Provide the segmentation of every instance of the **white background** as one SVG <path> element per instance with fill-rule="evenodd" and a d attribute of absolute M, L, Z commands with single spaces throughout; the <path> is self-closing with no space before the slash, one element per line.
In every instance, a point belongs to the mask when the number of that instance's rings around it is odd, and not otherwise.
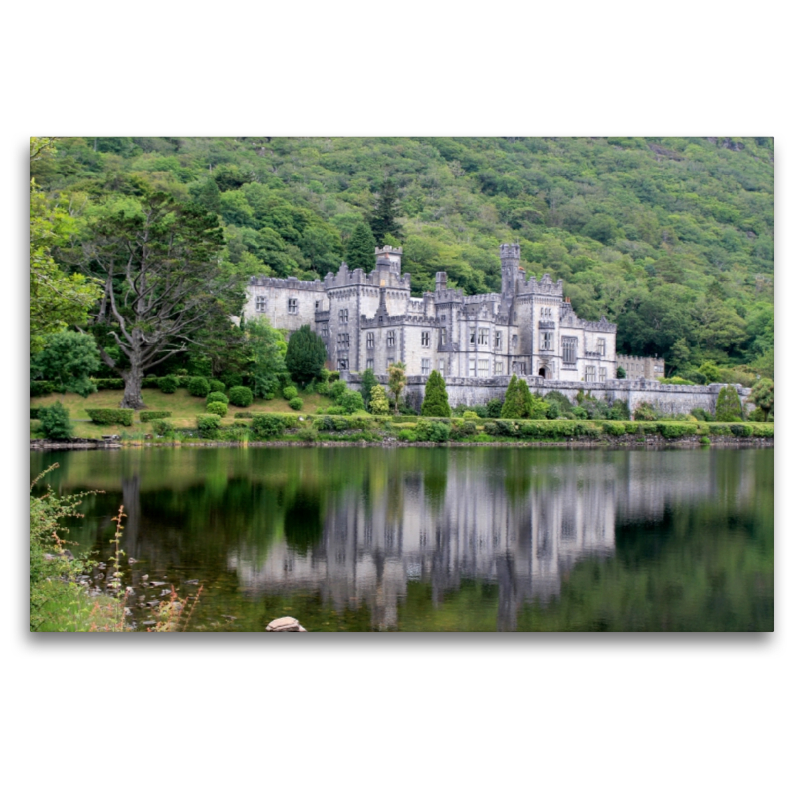
<path fill-rule="evenodd" d="M 629 2 L 540 4 L 377 3 L 107 3 L 78 1 L 7 6 L 3 14 L 3 197 L 4 245 L 3 342 L 11 363 L 2 372 L 6 452 L 3 462 L 4 549 L 2 683 L 3 785 L 12 797 L 368 797 L 372 798 L 528 796 L 614 798 L 779 798 L 796 795 L 798 642 L 798 527 L 789 508 L 796 480 L 789 448 L 797 441 L 789 410 L 798 405 L 789 322 L 796 315 L 798 147 L 796 25 L 778 3 Z M 33 636 L 27 632 L 27 303 L 27 140 L 30 135 L 302 135 L 306 134 L 481 135 L 755 135 L 776 137 L 777 281 L 779 429 L 776 546 L 776 633 L 753 635 L 340 635 L 335 637 L 201 636 Z"/>

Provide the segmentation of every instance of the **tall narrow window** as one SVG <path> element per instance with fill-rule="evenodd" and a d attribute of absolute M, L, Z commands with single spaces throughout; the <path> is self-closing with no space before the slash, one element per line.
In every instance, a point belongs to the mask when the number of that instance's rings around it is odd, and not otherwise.
<path fill-rule="evenodd" d="M 470 344 L 474 345 L 476 341 L 476 328 L 472 327 L 471 329 L 470 327 L 469 342 Z"/>
<path fill-rule="evenodd" d="M 441 375 L 445 375 L 445 360 L 443 359 L 439 359 L 438 363 L 439 371 Z"/>
<path fill-rule="evenodd" d="M 502 331 L 495 331 L 494 344 L 495 349 L 502 349 Z"/>
<path fill-rule="evenodd" d="M 294 315 L 298 314 L 298 300 L 295 298 L 288 298 L 288 313 Z"/>
<path fill-rule="evenodd" d="M 596 380 L 596 370 L 594 366 L 587 366 L 585 372 L 585 380 L 588 382 L 592 382 Z"/>
<path fill-rule="evenodd" d="M 597 349 L 601 356 L 605 356 L 606 352 L 606 341 L 603 337 L 597 340 Z"/>
<path fill-rule="evenodd" d="M 442 328 L 439 331 L 439 346 L 441 347 L 447 345 L 447 333 L 446 329 Z"/>
<path fill-rule="evenodd" d="M 370 358 L 369 357 L 366 361 L 366 369 L 374 369 L 374 359 Z"/>
<path fill-rule="evenodd" d="M 375 342 L 374 333 L 369 331 L 366 335 L 366 349 L 374 349 L 374 344 Z"/>
<path fill-rule="evenodd" d="M 503 374 L 503 362 L 500 360 L 495 360 L 494 367 L 494 374 L 499 375 Z"/>
<path fill-rule="evenodd" d="M 489 345 L 489 329 L 483 327 L 478 329 L 478 345 Z"/>
<path fill-rule="evenodd" d="M 472 377 L 476 377 L 476 360 L 474 359 L 470 359 L 469 362 L 469 376 Z"/>
<path fill-rule="evenodd" d="M 348 322 L 348 309 L 340 309 L 338 314 L 340 323 L 345 324 Z"/>
<path fill-rule="evenodd" d="M 421 345 L 424 347 L 430 347 L 430 331 L 421 331 Z"/>
<path fill-rule="evenodd" d="M 324 323 L 321 327 L 321 337 L 327 339 L 329 335 L 329 327 L 327 323 Z"/>
<path fill-rule="evenodd" d="M 541 340 L 541 350 L 553 350 L 553 335 L 552 331 L 545 331 L 540 334 Z"/>
<path fill-rule="evenodd" d="M 478 377 L 487 378 L 489 377 L 489 359 L 478 359 Z"/>
<path fill-rule="evenodd" d="M 266 300 L 267 300 L 266 296 L 256 296 L 256 311 L 262 313 L 266 313 Z"/>
<path fill-rule="evenodd" d="M 430 358 L 423 358 L 421 361 L 421 369 L 422 375 L 427 376 L 430 372 Z"/>
<path fill-rule="evenodd" d="M 387 332 L 387 337 L 386 341 L 387 347 L 395 347 L 395 333 L 394 329 Z"/>
<path fill-rule="evenodd" d="M 599 379 L 602 383 L 603 382 L 607 380 L 607 368 L 603 367 L 599 367 Z"/>
<path fill-rule="evenodd" d="M 562 359 L 565 364 L 576 364 L 577 342 L 577 337 L 562 337 Z"/>

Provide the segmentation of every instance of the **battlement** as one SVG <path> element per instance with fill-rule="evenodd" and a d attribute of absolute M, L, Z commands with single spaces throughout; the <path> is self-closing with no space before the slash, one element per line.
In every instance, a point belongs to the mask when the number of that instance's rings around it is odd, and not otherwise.
<path fill-rule="evenodd" d="M 325 292 L 325 287 L 319 279 L 312 281 L 304 281 L 295 277 L 281 278 L 277 278 L 269 276 L 251 276 L 249 284 L 254 287 L 261 287 L 277 289 L 289 289 L 321 292 Z"/>
<path fill-rule="evenodd" d="M 546 272 L 538 282 L 535 276 L 526 281 L 522 275 L 520 277 L 518 294 L 542 294 L 563 297 L 563 281 L 560 279 L 554 283 L 549 274 Z"/>
<path fill-rule="evenodd" d="M 380 269 L 376 266 L 375 270 L 366 274 L 363 269 L 350 270 L 345 262 L 342 262 L 337 273 L 329 272 L 325 277 L 323 284 L 325 290 L 330 290 L 360 286 L 382 287 L 401 290 L 410 292 L 410 273 L 402 275 L 393 269 Z"/>

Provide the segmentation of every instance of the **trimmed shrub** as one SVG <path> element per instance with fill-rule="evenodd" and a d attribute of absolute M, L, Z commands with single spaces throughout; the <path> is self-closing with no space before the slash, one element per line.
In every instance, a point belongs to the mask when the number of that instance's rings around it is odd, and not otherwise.
<path fill-rule="evenodd" d="M 174 422 L 164 419 L 156 419 L 153 423 L 153 429 L 154 433 L 160 436 L 167 436 L 172 434 L 175 430 Z"/>
<path fill-rule="evenodd" d="M 416 430 L 416 437 L 417 441 L 427 441 L 439 443 L 446 442 L 450 436 L 450 425 L 442 422 L 438 422 L 426 419 L 422 419 L 417 425 Z"/>
<path fill-rule="evenodd" d="M 228 407 L 226 403 L 217 401 L 213 402 L 207 403 L 206 408 L 206 413 L 216 415 L 222 417 L 226 416 L 228 411 Z"/>
<path fill-rule="evenodd" d="M 177 377 L 170 375 L 158 378 L 157 384 L 159 389 L 164 393 L 170 394 L 176 392 L 179 387 L 179 382 Z"/>
<path fill-rule="evenodd" d="M 498 418 L 501 414 L 504 401 L 500 398 L 493 398 L 486 403 L 486 410 L 488 418 Z"/>
<path fill-rule="evenodd" d="M 46 407 L 40 407 L 38 417 L 41 429 L 44 434 L 48 439 L 61 440 L 71 439 L 73 430 L 69 417 L 69 411 L 59 401 L 54 404 Z"/>
<path fill-rule="evenodd" d="M 640 425 L 636 422 L 627 422 L 624 424 L 625 428 L 625 433 L 634 435 L 640 432 Z"/>
<path fill-rule="evenodd" d="M 696 423 L 688 422 L 666 421 L 661 421 L 656 424 L 660 434 L 665 438 L 677 438 L 696 434 L 697 427 Z"/>
<path fill-rule="evenodd" d="M 322 412 L 329 415 L 338 416 L 343 416 L 347 414 L 346 410 L 341 406 L 331 406 L 327 408 Z"/>
<path fill-rule="evenodd" d="M 291 399 L 288 404 L 291 409 L 296 411 L 300 411 L 303 405 L 303 401 L 300 397 L 296 397 Z"/>
<path fill-rule="evenodd" d="M 715 419 L 719 422 L 742 422 L 742 409 L 738 394 L 734 386 L 727 384 L 720 391 L 716 403 Z"/>
<path fill-rule="evenodd" d="M 222 392 L 210 392 L 205 400 L 207 405 L 214 402 L 219 402 L 223 403 L 227 405 L 229 401 L 228 397 Z"/>
<path fill-rule="evenodd" d="M 753 435 L 753 426 L 749 424 L 731 424 L 730 427 L 731 433 L 738 438 L 749 437 Z"/>
<path fill-rule="evenodd" d="M 120 390 L 124 389 L 124 380 L 121 378 L 100 378 L 98 379 L 92 379 L 98 390 Z M 143 385 L 144 387 L 144 380 Z"/>
<path fill-rule="evenodd" d="M 720 423 L 716 423 L 716 422 L 709 425 L 710 431 L 709 430 L 710 435 L 715 436 L 731 436 L 731 430 L 728 424 Z"/>
<path fill-rule="evenodd" d="M 187 387 L 189 394 L 192 396 L 205 398 L 211 390 L 210 388 L 209 381 L 204 377 L 191 377 L 188 382 Z"/>
<path fill-rule="evenodd" d="M 424 398 L 419 415 L 426 417 L 451 417 L 451 410 L 444 380 L 440 373 L 436 370 L 431 372 L 426 382 Z"/>
<path fill-rule="evenodd" d="M 699 443 L 702 445 L 709 445 L 710 443 L 710 438 L 707 436 L 703 436 L 699 439 Z"/>
<path fill-rule="evenodd" d="M 153 375 L 145 376 L 142 382 L 142 388 L 158 388 L 158 382 L 159 378 Z M 98 382 L 98 388 L 100 388 L 99 381 Z M 113 380 L 118 380 L 116 379 L 110 379 Z"/>
<path fill-rule="evenodd" d="M 86 412 L 92 422 L 99 425 L 108 425 L 117 424 L 125 426 L 131 426 L 133 422 L 134 411 L 130 409 L 102 409 L 94 408 L 92 409 L 86 409 Z"/>
<path fill-rule="evenodd" d="M 226 385 L 223 381 L 214 379 L 208 379 L 209 387 L 209 392 L 225 392 Z"/>
<path fill-rule="evenodd" d="M 215 438 L 220 428 L 221 417 L 213 413 L 200 415 L 196 418 L 196 422 L 200 437 L 210 439 Z"/>
<path fill-rule="evenodd" d="M 341 397 L 347 389 L 347 385 L 344 381 L 337 379 L 330 384 L 329 395 L 335 404 L 339 405 L 339 401 Z"/>
<path fill-rule="evenodd" d="M 288 385 L 282 390 L 282 394 L 284 398 L 288 401 L 293 399 L 298 396 L 298 392 L 297 388 L 293 385 Z"/>
<path fill-rule="evenodd" d="M 588 419 L 588 413 L 586 409 L 581 406 L 575 406 L 572 410 L 571 414 L 575 418 L 579 420 L 584 420 Z"/>
<path fill-rule="evenodd" d="M 352 414 L 360 411 L 364 411 L 363 399 L 359 391 L 352 390 L 346 390 L 339 399 L 339 403 L 344 409 L 347 414 Z"/>
<path fill-rule="evenodd" d="M 281 435 L 287 427 L 287 422 L 284 415 L 265 413 L 253 414 L 252 430 L 254 437 L 261 440 L 274 439 Z"/>
<path fill-rule="evenodd" d="M 242 386 L 237 386 L 230 389 L 229 392 L 230 404 L 240 407 L 247 407 L 251 405 L 254 399 L 252 391 L 248 387 Z"/>
<path fill-rule="evenodd" d="M 239 419 L 249 419 L 253 418 L 253 412 L 237 412 L 234 414 L 234 418 Z"/>
<path fill-rule="evenodd" d="M 139 415 L 140 421 L 144 422 L 168 418 L 172 416 L 172 411 L 141 411 Z"/>
<path fill-rule="evenodd" d="M 41 397 L 57 391 L 55 384 L 51 381 L 30 381 L 30 397 Z"/>
<path fill-rule="evenodd" d="M 621 436 L 625 434 L 626 427 L 623 421 L 603 421 L 601 424 L 602 429 L 605 434 L 613 436 Z"/>

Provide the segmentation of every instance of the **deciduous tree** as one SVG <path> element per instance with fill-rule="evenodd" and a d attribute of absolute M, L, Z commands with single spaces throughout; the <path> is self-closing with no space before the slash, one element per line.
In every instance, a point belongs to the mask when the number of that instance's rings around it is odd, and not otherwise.
<path fill-rule="evenodd" d="M 407 383 L 406 368 L 404 362 L 396 362 L 388 366 L 388 384 L 389 390 L 394 396 L 394 404 L 395 414 L 399 414 L 399 398 Z"/>

